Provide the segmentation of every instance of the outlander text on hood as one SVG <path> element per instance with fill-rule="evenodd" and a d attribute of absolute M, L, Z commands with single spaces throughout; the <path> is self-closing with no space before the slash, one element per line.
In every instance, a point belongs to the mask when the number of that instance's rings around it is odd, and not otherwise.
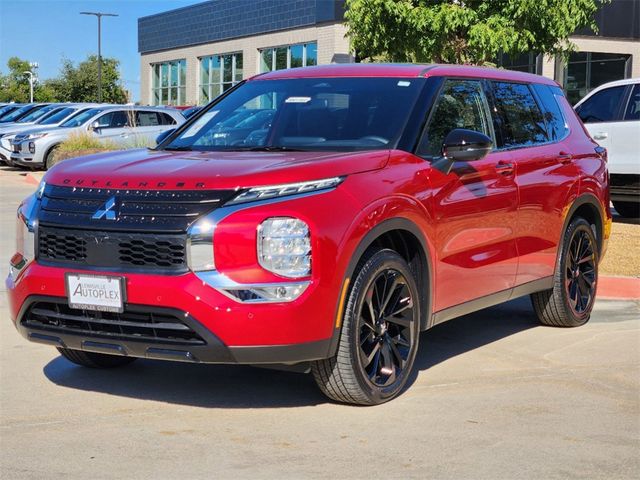
<path fill-rule="evenodd" d="M 606 152 L 590 139 L 557 84 L 545 78 L 524 73 L 475 67 L 361 64 L 320 66 L 267 73 L 238 84 L 174 130 L 162 134 L 156 149 L 101 154 L 62 162 L 48 171 L 37 191 L 19 206 L 17 245 L 7 283 L 11 315 L 19 332 L 29 340 L 55 346 L 68 360 L 91 368 L 120 367 L 138 358 L 211 363 L 308 365 L 321 391 L 336 401 L 365 405 L 378 404 L 398 396 L 411 380 L 421 332 L 441 322 L 527 294 L 541 323 L 561 327 L 580 326 L 589 320 L 597 289 L 598 265 L 606 249 L 611 224 Z"/>

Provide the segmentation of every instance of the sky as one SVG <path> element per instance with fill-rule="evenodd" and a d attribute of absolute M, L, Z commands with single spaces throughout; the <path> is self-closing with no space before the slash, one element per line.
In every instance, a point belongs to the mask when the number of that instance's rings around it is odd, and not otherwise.
<path fill-rule="evenodd" d="M 137 50 L 137 18 L 201 2 L 201 0 L 0 0 L 0 72 L 7 73 L 7 60 L 13 56 L 39 63 L 38 76 L 41 80 L 58 76 L 62 59 L 67 58 L 77 64 L 91 54 L 97 54 L 97 20 L 95 16 L 80 15 L 81 10 L 119 14 L 119 17 L 102 17 L 102 57 L 113 57 L 120 61 L 121 77 L 127 90 L 131 91 L 134 102 L 140 99 L 140 56 Z"/>

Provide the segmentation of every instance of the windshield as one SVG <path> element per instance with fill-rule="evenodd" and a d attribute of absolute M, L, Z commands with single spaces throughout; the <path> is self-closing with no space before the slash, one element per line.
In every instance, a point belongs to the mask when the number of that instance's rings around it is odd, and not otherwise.
<path fill-rule="evenodd" d="M 7 105 L 5 106 L 0 108 L 0 120 L 6 115 L 15 110 L 19 107 L 15 105 Z"/>
<path fill-rule="evenodd" d="M 78 107 L 67 107 L 56 111 L 50 112 L 50 114 L 40 119 L 36 123 L 40 125 L 53 125 L 59 123 L 78 110 Z"/>
<path fill-rule="evenodd" d="M 423 79 L 373 78 L 303 78 L 301 79 L 263 80 L 249 81 L 188 122 L 181 134 L 164 147 L 165 149 L 217 151 L 222 150 L 316 150 L 345 151 L 395 148 L 424 83 Z"/>
<path fill-rule="evenodd" d="M 87 121 L 97 114 L 105 110 L 104 108 L 93 108 L 75 115 L 71 118 L 60 125 L 60 127 L 77 127 L 83 125 Z"/>
<path fill-rule="evenodd" d="M 17 123 L 23 123 L 34 122 L 39 119 L 44 117 L 47 114 L 62 107 L 53 105 L 49 105 L 32 111 L 20 119 Z"/>
<path fill-rule="evenodd" d="M 32 110 L 42 108 L 42 106 L 34 105 L 25 105 L 13 111 L 5 116 L 0 120 L 3 122 L 13 122 L 19 119 L 26 114 Z"/>

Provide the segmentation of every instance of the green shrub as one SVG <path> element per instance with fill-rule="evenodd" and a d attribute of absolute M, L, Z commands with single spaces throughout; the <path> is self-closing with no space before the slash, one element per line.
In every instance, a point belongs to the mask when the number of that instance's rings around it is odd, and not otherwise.
<path fill-rule="evenodd" d="M 106 151 L 119 149 L 123 148 L 110 141 L 102 141 L 85 132 L 79 133 L 72 133 L 67 140 L 63 141 L 59 146 L 59 152 L 66 152 L 90 150 L 104 150 Z"/>

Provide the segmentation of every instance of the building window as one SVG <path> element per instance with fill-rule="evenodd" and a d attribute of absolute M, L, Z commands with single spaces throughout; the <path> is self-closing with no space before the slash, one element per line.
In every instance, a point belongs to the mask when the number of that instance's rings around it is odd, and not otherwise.
<path fill-rule="evenodd" d="M 232 86 L 241 81 L 243 77 L 243 57 L 242 53 L 232 53 L 205 57 L 200 59 L 200 72 L 199 103 L 202 104 L 209 102 L 228 89 Z"/>
<path fill-rule="evenodd" d="M 573 105 L 595 88 L 605 83 L 630 77 L 631 65 L 631 55 L 606 53 L 586 52 L 575 52 L 570 54 L 568 63 L 555 71 L 560 72 L 561 76 L 557 79 L 563 86 L 566 92 L 568 101 Z"/>
<path fill-rule="evenodd" d="M 184 105 L 186 102 L 186 60 L 182 59 L 168 62 L 153 64 L 152 67 L 153 76 L 152 83 L 152 105 Z"/>
<path fill-rule="evenodd" d="M 537 55 L 533 52 L 516 55 L 518 56 L 511 56 L 505 53 L 500 53 L 496 61 L 497 66 L 505 69 L 537 74 L 542 74 L 542 57 Z"/>
<path fill-rule="evenodd" d="M 317 65 L 317 43 L 310 43 L 270 48 L 260 50 L 260 72 L 266 72 L 290 68 L 309 66 Z"/>

